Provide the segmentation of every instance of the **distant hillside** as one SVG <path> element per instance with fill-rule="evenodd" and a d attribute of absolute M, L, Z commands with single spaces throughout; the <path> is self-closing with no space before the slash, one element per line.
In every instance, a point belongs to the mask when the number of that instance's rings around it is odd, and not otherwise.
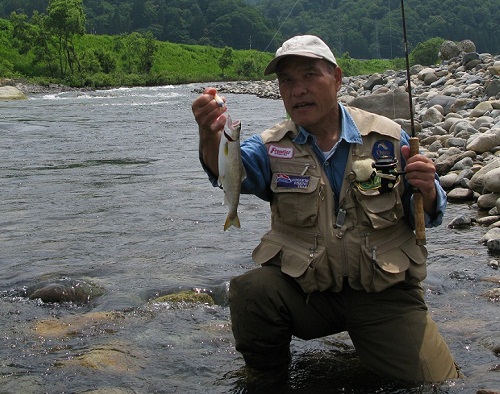
<path fill-rule="evenodd" d="M 255 5 L 266 19 L 271 20 L 273 26 L 281 26 L 281 34 L 286 37 L 307 32 L 321 35 L 338 53 L 349 52 L 353 58 L 390 58 L 401 56 L 403 52 L 402 33 L 401 0 L 298 0 L 247 0 Z M 500 53 L 500 35 L 498 31 L 500 16 L 500 4 L 498 0 L 484 0 L 473 2 L 466 0 L 405 0 L 406 22 L 410 51 L 418 44 L 434 37 L 439 37 L 449 40 L 459 41 L 469 39 L 475 42 L 478 52 Z"/>
<path fill-rule="evenodd" d="M 189 44 L 209 45 L 217 47 L 228 46 L 237 49 L 253 49 L 273 52 L 284 39 L 296 34 L 310 33 L 320 35 L 338 54 L 347 53 L 354 58 L 393 58 L 403 56 L 400 0 L 145 0 L 83 0 L 87 22 L 86 27 L 88 33 L 116 35 L 124 33 L 151 31 L 158 40 Z M 405 4 L 410 50 L 418 44 L 434 37 L 458 41 L 469 39 L 475 43 L 479 52 L 500 53 L 500 35 L 497 30 L 500 17 L 500 7 L 497 0 L 484 0 L 473 2 L 466 0 L 406 0 Z M 31 16 L 35 12 L 44 13 L 50 0 L 3 0 L 0 4 L 0 18 L 8 18 L 13 11 Z"/>

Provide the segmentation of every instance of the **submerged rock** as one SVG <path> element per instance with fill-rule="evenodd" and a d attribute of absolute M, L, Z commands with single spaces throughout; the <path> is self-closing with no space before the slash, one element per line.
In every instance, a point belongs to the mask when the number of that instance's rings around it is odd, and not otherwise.
<path fill-rule="evenodd" d="M 24 291 L 26 296 L 30 299 L 41 299 L 43 302 L 50 303 L 73 302 L 79 304 L 85 304 L 89 302 L 93 299 L 103 294 L 104 290 L 100 287 L 87 281 L 64 278 L 63 279 L 52 281 L 45 281 L 29 287 Z"/>
<path fill-rule="evenodd" d="M 212 297 L 205 293 L 193 291 L 181 291 L 181 292 L 170 294 L 165 295 L 151 300 L 150 303 L 160 303 L 183 304 L 193 304 L 210 305 L 214 305 L 214 301 Z"/>

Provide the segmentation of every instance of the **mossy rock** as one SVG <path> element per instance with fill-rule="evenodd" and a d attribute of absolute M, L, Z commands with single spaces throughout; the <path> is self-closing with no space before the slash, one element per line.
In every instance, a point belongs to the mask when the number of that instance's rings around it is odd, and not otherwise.
<path fill-rule="evenodd" d="M 193 291 L 182 291 L 177 293 L 169 294 L 153 299 L 149 302 L 154 303 L 159 303 L 182 304 L 210 305 L 214 305 L 214 301 L 211 296 L 205 293 L 201 293 Z"/>

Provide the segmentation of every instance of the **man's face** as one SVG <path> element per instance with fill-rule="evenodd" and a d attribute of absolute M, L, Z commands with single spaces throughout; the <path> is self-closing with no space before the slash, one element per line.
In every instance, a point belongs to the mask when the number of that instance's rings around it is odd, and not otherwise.
<path fill-rule="evenodd" d="M 280 92 L 287 112 L 295 123 L 302 126 L 313 133 L 317 130 L 327 129 L 338 121 L 338 112 L 337 93 L 341 86 L 342 80 L 342 74 L 339 67 L 335 68 L 325 60 L 294 56 L 287 56 L 280 61 L 277 73 Z"/>

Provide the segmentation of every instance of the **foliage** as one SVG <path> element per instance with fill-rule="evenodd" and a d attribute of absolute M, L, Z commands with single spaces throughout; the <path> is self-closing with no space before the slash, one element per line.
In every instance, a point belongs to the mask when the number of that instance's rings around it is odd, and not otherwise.
<path fill-rule="evenodd" d="M 439 59 L 439 51 L 442 44 L 445 40 L 441 38 L 435 37 L 437 38 L 432 38 L 422 43 L 419 43 L 411 53 L 409 57 L 410 63 L 415 64 L 428 65 L 432 65 L 438 63 Z"/>
<path fill-rule="evenodd" d="M 0 60 L 0 72 L 2 76 L 24 76 L 41 83 L 63 83 L 71 86 L 99 88 L 115 86 L 134 86 L 161 85 L 196 82 L 211 82 L 223 80 L 254 80 L 263 78 L 263 69 L 273 57 L 272 53 L 253 50 L 238 50 L 196 45 L 175 44 L 154 39 L 151 34 L 134 32 L 115 36 L 86 34 L 74 37 L 74 49 L 78 56 L 81 69 L 61 77 L 56 73 L 51 73 L 52 65 L 57 63 L 53 57 L 40 55 L 42 48 L 52 37 L 47 37 L 39 27 L 38 19 L 44 20 L 41 15 L 35 18 L 36 24 L 30 24 L 27 18 L 16 15 L 12 21 L 0 20 L 0 43 L 4 44 L 0 48 L 1 59 L 9 59 L 9 63 Z M 353 59 L 346 52 L 338 61 L 346 76 L 381 72 L 394 67 L 394 62 L 389 60 L 373 60 L 365 61 Z M 222 60 L 230 57 L 231 61 L 226 63 L 223 77 L 219 71 Z M 151 56 L 150 61 L 144 62 L 148 52 Z M 42 47 L 37 47 L 34 42 L 42 42 Z M 29 40 L 29 45 L 22 40 Z M 13 38 L 15 30 L 17 39 Z"/>
<path fill-rule="evenodd" d="M 69 67 L 70 73 L 74 72 L 76 66 L 81 72 L 81 66 L 77 54 L 75 50 L 74 37 L 85 33 L 85 18 L 82 0 L 50 0 L 47 10 L 47 16 L 42 21 L 41 29 L 53 34 L 54 38 L 49 43 L 54 46 L 58 56 L 59 64 L 59 71 L 61 76 L 67 75 Z"/>
<path fill-rule="evenodd" d="M 233 51 L 230 47 L 225 47 L 223 52 L 221 56 L 219 58 L 219 65 L 223 75 L 225 70 L 226 69 L 233 64 Z"/>
<path fill-rule="evenodd" d="M 129 34 L 134 31 L 144 34 L 150 31 L 157 40 L 179 43 L 205 45 L 274 52 L 283 40 L 295 34 L 318 34 L 339 54 L 349 52 L 353 58 L 366 59 L 403 57 L 404 51 L 402 40 L 402 20 L 399 0 L 300 0 L 179 0 L 85 0 L 86 32 L 91 34 L 112 35 Z M 482 0 L 471 5 L 469 0 L 406 0 L 405 8 L 410 53 L 417 45 L 435 37 L 443 37 L 451 41 L 472 40 L 480 52 L 500 53 L 500 36 L 497 32 L 500 15 L 498 0 Z M 7 18 L 13 10 L 31 16 L 33 12 L 44 13 L 50 0 L 9 0 L 0 3 L 0 18 Z"/>

